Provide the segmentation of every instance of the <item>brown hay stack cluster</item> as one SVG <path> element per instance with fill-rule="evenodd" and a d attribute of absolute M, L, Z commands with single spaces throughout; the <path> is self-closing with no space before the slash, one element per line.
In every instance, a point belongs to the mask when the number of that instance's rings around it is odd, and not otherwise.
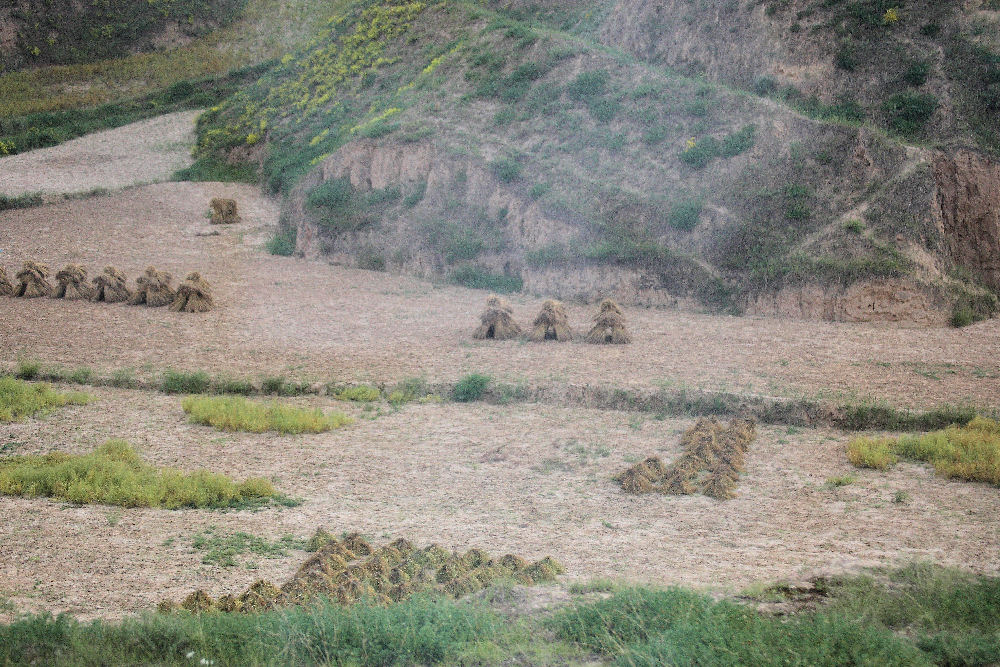
<path fill-rule="evenodd" d="M 480 549 L 471 549 L 463 554 L 449 551 L 437 545 L 418 548 L 403 538 L 376 549 L 356 533 L 339 540 L 321 529 L 315 542 L 323 545 L 304 562 L 292 578 L 279 588 L 264 580 L 259 580 L 238 596 L 226 595 L 214 601 L 202 591 L 195 591 L 180 604 L 165 600 L 158 608 L 162 611 L 173 611 L 179 607 L 192 611 L 256 612 L 286 605 L 305 603 L 322 596 L 343 605 L 350 605 L 363 599 L 386 605 L 404 600 L 417 592 L 445 593 L 457 598 L 487 587 L 500 578 L 513 579 L 527 586 L 552 580 L 565 569 L 548 556 L 532 564 L 510 553 L 496 560 Z"/>
<path fill-rule="evenodd" d="M 234 199 L 214 198 L 210 200 L 211 212 L 211 224 L 235 224 L 241 222 L 241 219 L 237 212 L 237 203 Z"/>
<path fill-rule="evenodd" d="M 127 278 L 124 272 L 112 266 L 106 266 L 103 272 L 92 280 L 94 287 L 93 299 L 95 302 L 116 303 L 128 302 L 132 297 L 132 293 L 127 284 Z"/>
<path fill-rule="evenodd" d="M 597 344 L 628 344 L 632 342 L 631 337 L 624 324 L 624 314 L 616 302 L 610 299 L 606 299 L 601 302 L 598 314 L 594 318 L 595 324 L 585 337 L 586 342 Z"/>
<path fill-rule="evenodd" d="M 204 280 L 198 272 L 193 272 L 188 275 L 183 283 L 178 287 L 175 298 L 170 307 L 170 311 L 181 312 L 194 312 L 198 313 L 211 311 L 214 305 L 210 285 Z"/>
<path fill-rule="evenodd" d="M 522 333 L 520 326 L 513 320 L 513 308 L 507 300 L 497 295 L 490 295 L 487 299 L 486 309 L 481 316 L 481 324 L 472 335 L 474 339 L 483 340 L 488 339 L 507 340 L 519 337 Z"/>
<path fill-rule="evenodd" d="M 55 277 L 57 284 L 51 296 L 55 298 L 63 298 L 69 300 L 91 300 L 95 291 L 87 281 L 87 270 L 84 266 L 76 264 L 69 264 L 57 273 Z"/>
<path fill-rule="evenodd" d="M 9 297 L 14 295 L 14 286 L 3 267 L 0 267 L 0 296 L 5 296 Z"/>
<path fill-rule="evenodd" d="M 27 298 L 34 298 L 48 296 L 52 293 L 53 288 L 48 282 L 49 268 L 45 265 L 31 261 L 24 262 L 22 270 L 16 276 L 18 283 L 13 296 Z"/>
<path fill-rule="evenodd" d="M 536 342 L 551 340 L 562 342 L 572 340 L 572 331 L 568 322 L 568 317 L 564 306 L 561 302 L 554 300 L 545 300 L 540 312 L 533 322 L 533 328 L 529 336 L 529 340 Z"/>
<path fill-rule="evenodd" d="M 167 272 L 160 272 L 151 266 L 146 269 L 145 273 L 136 279 L 136 289 L 128 303 L 132 305 L 140 305 L 144 304 L 151 307 L 159 307 L 166 306 L 172 303 L 176 297 L 176 293 L 170 284 L 173 276 Z"/>
<path fill-rule="evenodd" d="M 665 466 L 659 458 L 651 457 L 621 473 L 616 479 L 627 493 L 638 494 L 655 492 L 666 494 L 691 494 L 699 492 L 720 500 L 734 498 L 740 474 L 745 469 L 745 457 L 749 447 L 756 434 L 756 423 L 752 420 L 735 418 L 725 427 L 714 419 L 701 418 L 680 440 L 685 450 L 671 466 Z"/>

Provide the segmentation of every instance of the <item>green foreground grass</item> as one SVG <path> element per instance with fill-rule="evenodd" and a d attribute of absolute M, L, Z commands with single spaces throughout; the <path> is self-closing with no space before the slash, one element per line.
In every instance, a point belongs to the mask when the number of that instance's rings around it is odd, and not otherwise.
<path fill-rule="evenodd" d="M 419 595 L 400 603 L 382 607 L 362 603 L 347 608 L 326 603 L 253 614 L 191 613 L 150 614 L 117 622 L 80 623 L 66 616 L 28 615 L 0 629 L 0 665 L 196 664 L 235 665 L 407 665 L 411 664 L 494 665 L 508 664 L 719 665 L 985 665 L 1000 661 L 1000 580 L 918 563 L 900 569 L 816 582 L 816 591 L 822 599 L 817 609 L 776 617 L 748 605 L 678 588 L 596 586 L 571 587 L 576 602 L 555 611 L 511 612 L 505 605 L 516 597 L 510 584 L 498 584 L 477 599 L 460 601 Z"/>
<path fill-rule="evenodd" d="M 276 490 L 270 481 L 262 478 L 251 478 L 237 483 L 227 476 L 202 470 L 189 473 L 167 468 L 157 468 L 143 462 L 130 444 L 122 440 L 110 440 L 90 454 L 78 455 L 56 452 L 43 455 L 13 456 L 0 459 L 0 495 L 54 498 L 80 504 L 96 503 L 128 507 L 199 508 L 234 508 L 260 506 L 272 500 L 281 502 L 285 499 Z"/>
<path fill-rule="evenodd" d="M 339 412 L 324 413 L 319 409 L 304 409 L 275 402 L 264 404 L 250 401 L 240 396 L 198 396 L 186 396 L 182 401 L 183 410 L 190 415 L 190 420 L 194 423 L 211 426 L 222 431 L 241 431 L 258 433 L 272 431 L 288 434 L 319 433 L 349 425 L 353 419 Z"/>
<path fill-rule="evenodd" d="M 93 400 L 93 396 L 80 392 L 63 393 L 54 391 L 46 384 L 35 384 L 8 377 L 0 377 L 0 423 L 18 422 L 32 416 L 37 416 L 66 405 L 83 405 Z"/>
<path fill-rule="evenodd" d="M 922 435 L 893 438 L 858 437 L 852 440 L 847 447 L 848 458 L 853 465 L 860 467 L 887 470 L 901 459 L 931 463 L 939 475 L 948 478 L 1000 485 L 1000 422 L 982 417 L 977 417 L 964 426 L 952 425 L 947 428 Z"/>

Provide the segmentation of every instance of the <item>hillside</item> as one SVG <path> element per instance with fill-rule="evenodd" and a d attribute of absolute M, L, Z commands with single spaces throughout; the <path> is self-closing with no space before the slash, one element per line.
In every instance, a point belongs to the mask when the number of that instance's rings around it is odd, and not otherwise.
<path fill-rule="evenodd" d="M 319 35 L 201 118 L 196 163 L 187 178 L 246 178 L 254 170 L 267 190 L 284 196 L 283 233 L 274 246 L 359 267 L 443 278 L 469 286 L 588 300 L 610 295 L 627 302 L 850 320 L 963 323 L 995 313 L 1000 253 L 1000 167 L 995 163 L 999 70 L 995 48 L 997 12 L 988 1 L 973 9 L 927 2 L 804 2 L 650 3 L 626 0 L 616 4 L 536 2 L 344 3 Z"/>

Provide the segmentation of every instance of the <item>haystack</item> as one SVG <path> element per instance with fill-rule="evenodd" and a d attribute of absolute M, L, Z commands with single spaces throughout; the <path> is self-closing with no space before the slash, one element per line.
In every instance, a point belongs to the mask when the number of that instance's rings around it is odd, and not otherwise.
<path fill-rule="evenodd" d="M 127 278 L 124 272 L 112 266 L 105 266 L 103 273 L 93 279 L 94 289 L 93 300 L 98 302 L 115 303 L 128 302 L 132 297 L 132 293 L 127 284 Z"/>
<path fill-rule="evenodd" d="M 168 305 L 174 300 L 176 293 L 170 284 L 172 277 L 171 273 L 158 271 L 150 265 L 143 275 L 136 279 L 136 289 L 128 303 L 132 305 L 140 305 L 144 304 L 151 307 L 159 307 Z"/>
<path fill-rule="evenodd" d="M 32 261 L 24 262 L 23 269 L 15 276 L 19 282 L 14 295 L 18 297 L 33 298 L 45 296 L 49 296 L 52 292 L 52 287 L 48 282 L 49 270 L 47 266 Z"/>
<path fill-rule="evenodd" d="M 233 224 L 241 222 L 241 219 L 237 212 L 237 202 L 233 199 L 213 198 L 210 203 L 212 211 L 211 216 L 211 224 Z"/>
<path fill-rule="evenodd" d="M 474 339 L 482 340 L 486 339 L 505 340 L 516 338 L 522 334 L 520 326 L 514 321 L 512 306 L 507 300 L 497 295 L 491 295 L 487 298 L 486 309 L 481 316 L 481 324 L 472 335 Z"/>
<path fill-rule="evenodd" d="M 178 287 L 175 299 L 170 307 L 170 311 L 181 312 L 207 312 L 213 309 L 213 302 L 210 285 L 203 279 L 198 272 L 193 272 L 188 275 L 183 283 Z"/>
<path fill-rule="evenodd" d="M 595 324 L 586 337 L 587 343 L 604 344 L 630 344 L 632 339 L 625 326 L 623 312 L 616 302 L 610 299 L 606 299 L 601 302 L 599 312 L 594 318 Z"/>
<path fill-rule="evenodd" d="M 548 300 L 543 303 L 542 310 L 533 322 L 533 329 L 528 338 L 536 343 L 548 340 L 567 341 L 572 340 L 572 331 L 568 323 L 568 317 L 562 303 L 554 300 Z"/>
<path fill-rule="evenodd" d="M 14 286 L 9 279 L 4 269 L 0 266 L 0 296 L 13 296 L 14 292 Z"/>
<path fill-rule="evenodd" d="M 87 270 L 84 266 L 76 264 L 70 264 L 55 274 L 57 285 L 52 294 L 52 298 L 79 299 L 90 300 L 94 294 L 94 288 L 87 281 Z"/>

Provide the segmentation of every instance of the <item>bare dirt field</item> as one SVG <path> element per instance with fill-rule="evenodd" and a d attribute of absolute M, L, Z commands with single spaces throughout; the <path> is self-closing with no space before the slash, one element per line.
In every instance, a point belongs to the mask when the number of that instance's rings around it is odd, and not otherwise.
<path fill-rule="evenodd" d="M 661 384 L 772 395 L 885 399 L 896 405 L 921 407 L 966 402 L 993 407 L 1000 405 L 1000 330 L 992 320 L 965 329 L 919 328 L 706 315 L 672 310 L 628 309 L 627 317 L 636 342 L 628 346 L 596 346 L 579 343 L 474 342 L 470 337 L 487 293 L 406 277 L 334 266 L 321 262 L 270 256 L 261 248 L 277 219 L 277 205 L 247 185 L 163 182 L 113 194 L 0 213 L 0 263 L 12 274 L 26 258 L 42 261 L 55 270 L 69 261 L 88 265 L 93 276 L 109 263 L 136 277 L 150 263 L 179 277 L 196 269 L 213 285 L 219 309 L 203 315 L 170 313 L 166 310 L 41 299 L 0 301 L 0 362 L 10 365 L 27 356 L 48 363 L 108 370 L 148 365 L 213 371 L 252 377 L 268 373 L 313 380 L 361 380 L 390 382 L 421 374 L 433 380 L 453 380 L 468 372 L 482 372 L 513 382 L 653 387 Z M 198 236 L 209 228 L 205 216 L 210 197 L 235 196 L 245 223 L 229 227 L 215 226 L 219 236 Z M 517 320 L 529 325 L 541 305 L 541 297 L 519 296 L 513 299 Z M 579 332 L 586 332 L 594 305 L 569 305 L 570 319 Z"/>
<path fill-rule="evenodd" d="M 178 397 L 147 391 L 84 387 L 99 400 L 17 424 L 0 425 L 0 451 L 5 455 L 50 451 L 86 452 L 114 436 L 131 440 L 151 464 L 272 478 L 280 490 L 304 501 L 299 506 L 235 512 L 78 507 L 42 499 L 0 497 L 0 604 L 0 622 L 16 611 L 70 611 L 83 617 L 117 617 L 202 588 L 213 595 L 240 590 L 259 577 L 283 581 L 305 557 L 299 552 L 229 568 L 205 564 L 191 542 L 200 530 L 306 538 L 320 525 L 335 533 L 358 530 L 379 542 L 397 537 L 459 549 L 474 547 L 536 558 L 549 554 L 566 564 L 568 580 L 604 577 L 734 590 L 749 584 L 925 558 L 995 574 L 1000 568 L 999 500 L 994 487 L 941 480 L 928 467 L 900 464 L 889 472 L 853 471 L 843 454 L 848 435 L 834 430 L 760 426 L 735 500 L 721 502 L 701 496 L 625 496 L 611 478 L 625 467 L 654 453 L 669 461 L 679 453 L 679 434 L 694 421 L 536 403 L 506 405 L 427 403 L 369 412 L 318 395 L 289 400 L 355 413 L 356 424 L 323 435 L 227 434 L 187 423 Z M 470 338 L 486 293 L 405 277 L 269 255 L 262 248 L 277 224 L 278 205 L 249 186 L 212 183 L 163 183 L 0 213 L 0 263 L 12 275 L 29 258 L 57 269 L 67 262 L 84 263 L 94 275 L 110 263 L 135 277 L 150 263 L 179 277 L 197 269 L 213 285 L 218 308 L 205 314 L 47 299 L 0 299 L 0 365 L 10 368 L 23 359 L 108 372 L 124 369 L 151 376 L 168 367 L 242 377 L 281 375 L 297 380 L 396 382 L 414 375 L 447 382 L 477 371 L 506 381 L 548 386 L 583 385 L 626 388 L 691 387 L 770 395 L 887 400 L 898 407 L 964 403 L 1000 408 L 1000 331 L 992 321 L 961 329 L 926 329 L 706 315 L 672 310 L 626 309 L 635 343 L 619 347 L 578 343 L 474 342 Z M 145 129 L 133 125 L 108 147 L 151 168 L 95 175 L 105 157 L 98 134 L 75 146 L 65 171 L 35 162 L 59 150 L 0 160 L 0 192 L 120 187 L 171 172 Z M 211 197 L 236 197 L 243 223 L 211 228 L 205 216 Z M 544 297 L 520 295 L 512 299 L 518 321 L 529 324 Z M 593 305 L 569 304 L 570 321 L 582 333 L 594 311 Z M 841 488 L 826 484 L 828 478 L 849 473 L 858 480 Z M 184 136 L 192 118 L 161 121 Z M 908 494 L 908 502 L 892 502 L 898 490 Z"/>
<path fill-rule="evenodd" d="M 98 389 L 98 402 L 2 429 L 17 452 L 88 451 L 110 437 L 128 437 L 151 463 L 189 469 L 204 467 L 238 477 L 271 475 L 281 490 L 305 501 L 299 507 L 233 512 L 75 507 L 43 499 L 0 499 L 0 566 L 6 594 L 19 610 L 49 609 L 87 616 L 113 616 L 149 608 L 165 597 L 178 600 L 199 586 L 214 595 L 241 590 L 261 576 L 283 582 L 305 557 L 299 552 L 277 560 L 256 558 L 258 568 L 206 566 L 191 545 L 194 534 L 213 525 L 218 533 L 242 531 L 275 539 L 286 534 L 307 537 L 320 525 L 334 532 L 358 530 L 379 543 L 397 537 L 459 549 L 472 547 L 535 558 L 550 554 L 567 565 L 567 580 L 601 577 L 738 590 L 754 581 L 799 580 L 806 576 L 925 558 L 991 573 L 1000 568 L 1000 530 L 995 521 L 1000 502 L 993 487 L 941 480 L 928 468 L 904 464 L 889 472 L 853 471 L 842 454 L 847 435 L 829 431 L 763 427 L 752 445 L 737 499 L 721 502 L 702 496 L 626 496 L 610 478 L 632 462 L 654 453 L 669 461 L 680 452 L 679 434 L 694 421 L 641 419 L 630 413 L 551 407 L 415 404 L 321 435 L 229 434 L 187 423 L 178 397 L 147 392 Z M 857 482 L 837 489 L 824 483 L 830 476 L 856 474 Z M 346 404 L 314 397 L 299 402 L 342 410 Z M 908 503 L 893 503 L 896 490 L 910 494 Z"/>

